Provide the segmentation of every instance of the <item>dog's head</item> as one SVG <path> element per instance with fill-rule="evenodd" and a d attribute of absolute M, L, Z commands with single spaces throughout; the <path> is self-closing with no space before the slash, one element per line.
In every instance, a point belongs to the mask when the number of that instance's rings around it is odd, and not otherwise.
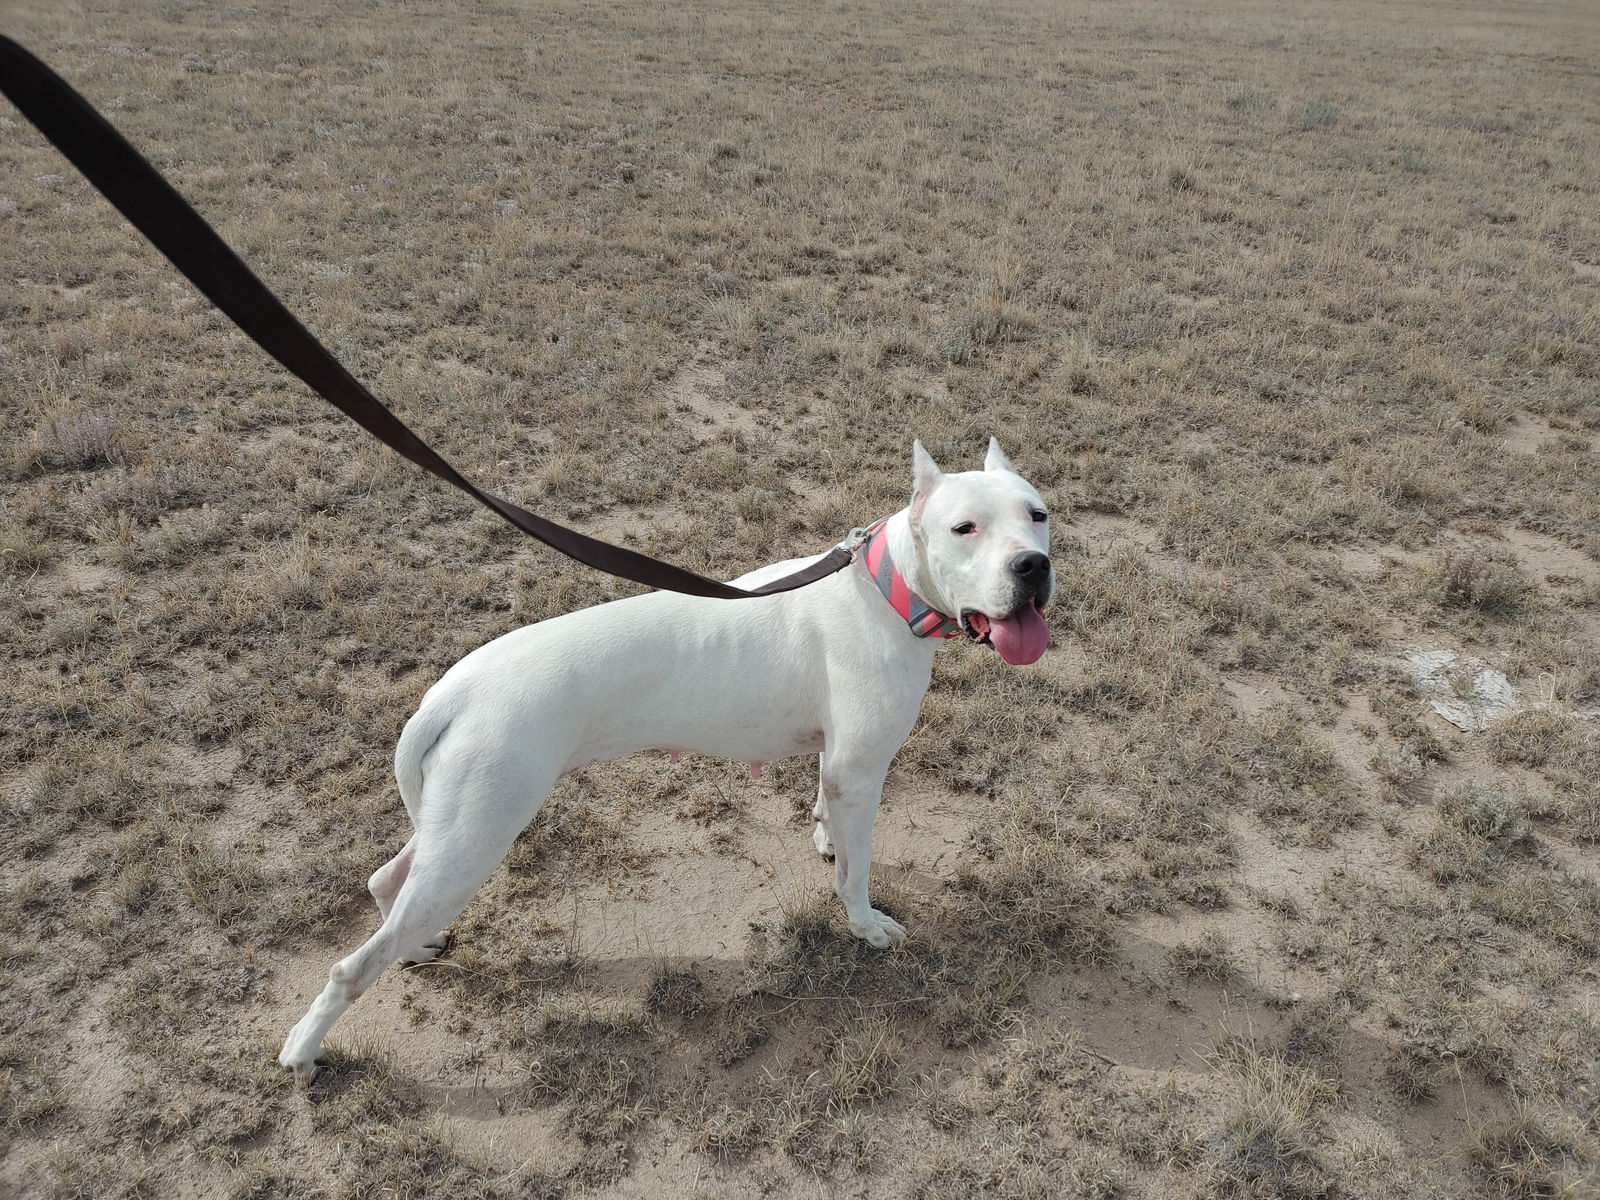
<path fill-rule="evenodd" d="M 1055 586 L 1049 554 L 1049 511 L 1037 491 L 1019 475 L 995 439 L 991 439 L 983 470 L 944 474 L 918 442 L 914 444 L 914 485 L 908 523 L 921 553 L 927 599 L 954 617 L 975 641 L 992 645 L 1008 663 L 1019 665 L 1036 662 L 1050 642 L 1042 611 Z"/>

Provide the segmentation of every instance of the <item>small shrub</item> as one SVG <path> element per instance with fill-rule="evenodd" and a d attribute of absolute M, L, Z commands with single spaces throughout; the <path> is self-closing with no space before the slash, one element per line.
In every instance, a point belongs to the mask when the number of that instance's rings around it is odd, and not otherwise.
<path fill-rule="evenodd" d="M 1515 559 L 1503 554 L 1489 553 L 1465 554 L 1450 551 L 1424 579 L 1424 588 L 1441 607 L 1449 609 L 1470 609 L 1487 615 L 1508 616 L 1521 610 L 1532 596 L 1534 586 Z"/>
<path fill-rule="evenodd" d="M 1520 800 L 1472 783 L 1465 783 L 1440 797 L 1439 807 L 1442 818 L 1468 835 L 1484 838 L 1494 838 L 1505 834 L 1516 835 L 1522 828 L 1524 809 Z"/>
<path fill-rule="evenodd" d="M 125 462 L 119 423 L 115 417 L 99 414 L 80 412 L 44 422 L 39 435 L 43 459 L 51 466 L 81 469 L 109 465 L 119 465 Z"/>

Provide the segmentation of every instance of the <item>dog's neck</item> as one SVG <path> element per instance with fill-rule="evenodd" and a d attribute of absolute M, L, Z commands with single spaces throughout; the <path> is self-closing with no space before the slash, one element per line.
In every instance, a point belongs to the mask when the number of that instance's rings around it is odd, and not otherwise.
<path fill-rule="evenodd" d="M 910 526 L 908 509 L 889 517 L 864 544 L 860 560 L 877 587 L 915 636 L 929 638 L 947 638 L 961 633 L 958 618 L 944 606 L 944 599 L 931 585 L 923 547 Z"/>

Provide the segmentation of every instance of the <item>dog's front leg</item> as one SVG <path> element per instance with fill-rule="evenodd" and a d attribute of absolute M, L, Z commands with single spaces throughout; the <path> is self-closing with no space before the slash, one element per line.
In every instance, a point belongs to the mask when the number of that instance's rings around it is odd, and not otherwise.
<path fill-rule="evenodd" d="M 851 760 L 849 756 L 830 752 L 823 755 L 821 786 L 835 858 L 834 889 L 844 906 L 852 934 L 881 949 L 905 939 L 906 931 L 899 923 L 871 906 L 868 893 L 872 835 L 889 762 L 867 764 Z"/>

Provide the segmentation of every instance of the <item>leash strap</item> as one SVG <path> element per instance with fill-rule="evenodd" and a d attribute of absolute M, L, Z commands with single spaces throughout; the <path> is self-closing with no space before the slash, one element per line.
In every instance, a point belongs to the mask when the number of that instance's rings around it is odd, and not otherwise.
<path fill-rule="evenodd" d="M 273 358 L 379 440 L 414 463 L 466 493 L 521 530 L 568 557 L 613 575 L 656 588 L 705 597 L 732 599 L 773 594 L 801 587 L 842 569 L 852 561 L 851 551 L 842 544 L 802 570 L 748 591 L 564 527 L 474 485 L 385 407 L 300 323 L 169 183 L 72 87 L 14 40 L 0 36 L 0 91 L 197 288 Z"/>

